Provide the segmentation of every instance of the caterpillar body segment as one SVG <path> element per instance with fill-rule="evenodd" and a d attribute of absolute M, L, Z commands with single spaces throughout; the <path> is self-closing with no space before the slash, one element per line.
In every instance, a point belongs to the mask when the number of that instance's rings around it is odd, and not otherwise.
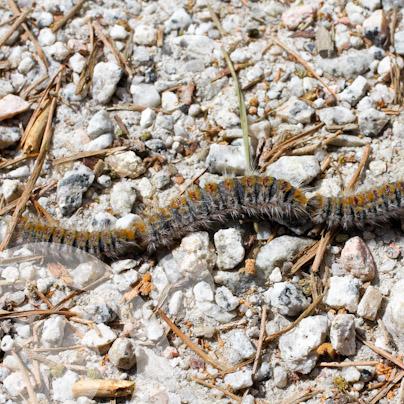
<path fill-rule="evenodd" d="M 362 229 L 366 225 L 383 223 L 393 218 L 398 218 L 403 217 L 404 211 L 404 181 L 399 181 L 394 183 L 386 184 L 376 188 L 363 192 L 348 196 L 327 198 L 320 195 L 316 195 L 308 201 L 308 210 L 313 224 L 325 224 L 328 228 L 341 227 L 346 230 L 353 228 L 358 228 Z"/>
<path fill-rule="evenodd" d="M 192 186 L 183 195 L 173 199 L 167 207 L 157 209 L 151 214 L 145 214 L 141 221 L 136 222 L 130 229 L 91 232 L 66 229 L 32 221 L 22 217 L 16 231 L 16 242 L 52 242 L 76 247 L 95 255 L 111 257 L 135 256 L 145 251 L 153 252 L 160 248 L 170 247 L 187 234 L 194 231 L 208 228 L 214 223 L 224 223 L 230 220 L 248 219 L 259 220 L 270 220 L 293 228 L 322 225 L 332 228 L 341 227 L 345 229 L 362 228 L 366 225 L 381 223 L 393 218 L 403 217 L 404 208 L 404 182 L 400 181 L 349 196 L 335 197 L 326 197 L 318 195 L 308 199 L 302 190 L 294 187 L 286 181 L 268 177 L 247 176 L 225 179 L 218 183 L 207 183 L 204 187 Z"/>

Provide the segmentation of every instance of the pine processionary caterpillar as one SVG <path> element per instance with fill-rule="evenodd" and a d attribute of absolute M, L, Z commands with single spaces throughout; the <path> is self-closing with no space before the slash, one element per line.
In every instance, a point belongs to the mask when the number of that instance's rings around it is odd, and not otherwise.
<path fill-rule="evenodd" d="M 286 181 L 275 179 L 271 177 L 246 176 L 226 179 L 219 183 L 208 183 L 202 188 L 195 185 L 186 191 L 184 195 L 172 200 L 167 208 L 159 208 L 150 215 L 144 215 L 143 221 L 138 221 L 130 229 L 95 232 L 87 232 L 58 228 L 35 222 L 22 218 L 17 230 L 15 242 L 52 242 L 77 247 L 92 254 L 111 257 L 119 257 L 128 255 L 135 256 L 145 251 L 152 252 L 162 247 L 168 247 L 188 233 L 207 228 L 213 223 L 221 223 L 234 219 L 250 218 L 256 220 L 265 219 L 293 227 L 308 225 L 324 225 L 330 228 L 341 227 L 347 230 L 354 227 L 362 228 L 366 225 L 380 223 L 396 217 L 402 217 L 404 209 L 404 182 L 400 181 L 349 196 L 328 198 L 318 195 L 308 199 L 302 190 L 294 187 Z"/>

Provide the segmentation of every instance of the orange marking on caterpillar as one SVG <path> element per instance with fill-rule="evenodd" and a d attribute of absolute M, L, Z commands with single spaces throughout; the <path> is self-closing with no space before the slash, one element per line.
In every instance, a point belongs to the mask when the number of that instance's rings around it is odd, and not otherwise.
<path fill-rule="evenodd" d="M 214 183 L 207 183 L 204 188 L 206 192 L 207 192 L 211 194 L 215 194 L 218 190 L 218 184 Z"/>
<path fill-rule="evenodd" d="M 191 189 L 193 190 L 189 190 L 187 194 L 190 200 L 195 201 L 200 201 L 201 199 L 201 193 L 199 189 Z M 211 193 L 213 192 L 209 191 L 207 191 Z"/>
<path fill-rule="evenodd" d="M 245 187 L 253 187 L 257 182 L 256 177 L 252 176 L 246 176 L 241 178 L 240 183 Z"/>
<path fill-rule="evenodd" d="M 293 199 L 297 201 L 300 205 L 304 205 L 305 206 L 307 204 L 308 200 L 307 198 L 304 194 L 300 189 L 296 189 L 293 194 Z"/>
<path fill-rule="evenodd" d="M 234 180 L 230 179 L 226 179 L 224 182 L 224 187 L 228 190 L 233 190 L 235 185 Z"/>
<path fill-rule="evenodd" d="M 283 192 L 287 192 L 291 190 L 292 189 L 292 185 L 288 182 L 283 180 L 278 180 L 278 184 L 281 191 Z"/>

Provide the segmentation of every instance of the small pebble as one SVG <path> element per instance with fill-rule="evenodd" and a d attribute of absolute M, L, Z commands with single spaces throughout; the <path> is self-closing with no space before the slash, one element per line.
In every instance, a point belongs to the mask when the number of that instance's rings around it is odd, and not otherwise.
<path fill-rule="evenodd" d="M 159 94 L 154 85 L 150 84 L 131 84 L 130 91 L 132 95 L 133 99 L 133 104 L 141 108 L 154 108 L 159 106 L 161 102 L 161 98 Z"/>
<path fill-rule="evenodd" d="M 340 262 L 343 269 L 349 273 L 363 281 L 372 281 L 376 273 L 376 265 L 372 255 L 369 249 L 363 240 L 360 237 L 356 236 L 347 241 L 342 249 Z"/>
<path fill-rule="evenodd" d="M 90 139 L 94 139 L 103 134 L 108 133 L 114 133 L 114 126 L 111 120 L 107 111 L 105 110 L 100 110 L 92 116 L 88 124 L 87 129 L 87 133 Z"/>
<path fill-rule="evenodd" d="M 244 248 L 242 244 L 242 238 L 241 234 L 239 230 L 234 228 L 220 230 L 214 234 L 214 241 L 217 253 L 217 265 L 219 269 L 225 270 L 229 270 L 234 268 L 243 260 L 245 253 Z"/>
<path fill-rule="evenodd" d="M 105 104 L 109 102 L 116 90 L 118 82 L 119 82 L 123 73 L 122 69 L 116 64 L 111 62 L 100 62 L 94 66 L 92 85 L 92 95 L 95 101 L 101 104 Z"/>
<path fill-rule="evenodd" d="M 4 97 L 0 100 L 0 121 L 2 121 L 13 117 L 21 113 L 26 111 L 30 108 L 31 104 L 23 99 L 13 94 L 9 94 Z"/>
<path fill-rule="evenodd" d="M 72 170 L 66 172 L 61 180 L 59 181 L 56 194 L 59 208 L 64 216 L 70 215 L 81 206 L 83 198 L 83 193 L 90 187 L 94 180 L 95 176 L 93 172 L 87 167 L 81 164 L 75 166 Z"/>
<path fill-rule="evenodd" d="M 389 121 L 389 117 L 383 112 L 377 110 L 373 108 L 369 108 L 369 109 L 359 112 L 358 117 L 359 128 L 362 134 L 366 136 L 374 137 L 379 135 L 382 130 L 387 124 Z"/>
<path fill-rule="evenodd" d="M 252 378 L 252 374 L 251 370 L 247 369 L 246 370 L 242 370 L 232 373 L 226 374 L 224 378 L 224 383 L 229 386 L 235 391 L 243 389 L 252 386 L 253 383 Z"/>
<path fill-rule="evenodd" d="M 273 370 L 273 377 L 275 386 L 279 388 L 283 389 L 287 387 L 288 381 L 288 374 L 286 370 L 283 367 L 279 366 L 275 366 Z"/>
<path fill-rule="evenodd" d="M 359 303 L 357 311 L 357 315 L 365 318 L 368 320 L 375 321 L 377 314 L 382 301 L 382 295 L 376 287 L 369 285 L 366 289 L 365 293 Z"/>
<path fill-rule="evenodd" d="M 267 175 L 272 176 L 278 179 L 283 179 L 289 182 L 296 188 L 309 183 L 320 174 L 320 164 L 316 157 L 312 156 L 281 156 L 276 162 L 269 165 L 264 173 Z"/>
<path fill-rule="evenodd" d="M 384 11 L 379 9 L 373 12 L 363 23 L 363 29 L 365 36 L 373 42 L 377 46 L 381 47 L 385 44 L 388 34 L 389 29 L 388 28 L 388 22 L 385 15 Z"/>
<path fill-rule="evenodd" d="M 277 115 L 283 120 L 290 123 L 310 123 L 313 115 L 314 115 L 314 109 L 310 107 L 307 103 L 301 100 L 293 96 L 277 110 Z"/>
<path fill-rule="evenodd" d="M 109 360 L 116 366 L 121 369 L 128 370 L 132 368 L 136 363 L 135 346 L 133 340 L 129 338 L 125 338 L 121 337 L 116 339 L 109 350 L 108 353 Z"/>
<path fill-rule="evenodd" d="M 85 333 L 82 339 L 81 338 L 81 343 L 87 347 L 97 351 L 102 355 L 106 353 L 110 347 L 112 343 L 116 338 L 115 332 L 109 327 L 102 323 L 97 325 L 97 329 L 91 329 Z"/>
<path fill-rule="evenodd" d="M 136 200 L 136 193 L 132 184 L 128 182 L 119 182 L 114 185 L 111 192 L 110 198 L 110 202 L 113 213 L 118 215 L 123 216 L 130 213 Z"/>
<path fill-rule="evenodd" d="M 302 313 L 304 309 L 308 307 L 309 303 L 307 299 L 304 295 L 302 291 L 293 284 L 289 282 L 278 282 L 264 294 L 265 298 L 273 307 L 277 309 L 280 314 L 290 316 L 295 316 Z"/>
<path fill-rule="evenodd" d="M 293 330 L 283 335 L 279 339 L 279 347 L 282 359 L 286 362 L 288 369 L 304 374 L 309 374 L 316 364 L 317 358 L 316 348 L 324 342 L 328 331 L 328 321 L 326 316 L 318 315 L 304 318 Z"/>
<path fill-rule="evenodd" d="M 238 306 L 240 302 L 240 299 L 234 296 L 228 288 L 224 286 L 217 288 L 215 294 L 215 300 L 218 305 L 226 311 L 230 311 L 235 310 Z"/>
<path fill-rule="evenodd" d="M 331 344 L 336 351 L 340 354 L 346 356 L 350 356 L 356 354 L 356 342 L 355 321 L 355 317 L 350 314 L 338 314 L 333 320 L 331 324 L 330 335 Z"/>
<path fill-rule="evenodd" d="M 256 349 L 251 342 L 244 331 L 240 329 L 232 330 L 221 336 L 224 343 L 223 357 L 225 357 L 228 362 L 234 365 L 246 359 L 255 354 Z"/>
<path fill-rule="evenodd" d="M 329 289 L 324 299 L 324 303 L 334 308 L 345 308 L 349 311 L 354 313 L 357 309 L 359 300 L 359 291 L 360 281 L 357 279 L 350 276 L 332 276 L 329 280 Z"/>
<path fill-rule="evenodd" d="M 385 312 L 383 318 L 383 322 L 393 339 L 400 352 L 404 351 L 404 318 L 402 314 L 404 309 L 404 279 L 399 279 L 394 285 L 391 290 L 391 292 Z"/>

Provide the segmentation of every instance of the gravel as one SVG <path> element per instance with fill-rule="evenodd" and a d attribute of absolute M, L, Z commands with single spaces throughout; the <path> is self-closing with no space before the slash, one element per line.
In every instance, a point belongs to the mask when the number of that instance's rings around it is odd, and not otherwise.
<path fill-rule="evenodd" d="M 402 315 L 402 311 L 404 303 L 404 297 L 403 293 L 404 281 L 402 278 L 393 286 L 389 300 L 383 317 L 383 321 L 386 327 L 393 339 L 399 351 L 404 351 L 404 342 L 403 335 L 404 323 Z"/>
<path fill-rule="evenodd" d="M 318 159 L 314 156 L 283 156 L 274 163 L 268 166 L 265 173 L 278 179 L 286 180 L 296 187 L 310 183 L 313 179 L 317 177 L 320 172 L 320 165 Z"/>
<path fill-rule="evenodd" d="M 122 69 L 114 63 L 110 62 L 107 63 L 101 62 L 94 67 L 94 70 L 92 92 L 93 99 L 97 102 L 101 104 L 105 104 L 109 102 L 116 90 L 118 82 L 121 78 L 122 74 Z"/>
<path fill-rule="evenodd" d="M 301 252 L 306 248 L 313 244 L 312 240 L 289 236 L 284 236 L 278 237 L 268 243 L 259 250 L 256 259 L 256 266 L 258 271 L 260 271 L 259 275 L 266 279 L 276 267 L 282 267 L 288 260 L 292 260 Z"/>
<path fill-rule="evenodd" d="M 360 281 L 357 279 L 350 276 L 332 276 L 329 281 L 329 289 L 323 301 L 328 305 L 334 308 L 344 308 L 351 312 L 356 312 L 358 306 L 359 298 L 359 293 Z"/>
<path fill-rule="evenodd" d="M 336 352 L 342 355 L 347 356 L 354 355 L 356 352 L 356 342 L 355 321 L 355 317 L 350 314 L 338 314 L 331 323 L 330 333 L 330 337 L 331 343 Z"/>
<path fill-rule="evenodd" d="M 235 268 L 243 260 L 245 253 L 244 248 L 242 244 L 242 236 L 241 232 L 237 229 L 233 228 L 223 229 L 215 233 L 214 238 L 214 242 L 217 253 L 217 259 L 216 264 L 220 269 L 225 270 L 229 270 Z"/>
<path fill-rule="evenodd" d="M 316 366 L 317 356 L 316 349 L 320 344 L 324 342 L 329 328 L 327 318 L 324 316 L 312 316 L 304 319 L 300 322 L 294 330 L 280 337 L 279 342 L 279 347 L 282 359 L 285 361 L 289 369 L 304 374 L 308 374 Z"/>
<path fill-rule="evenodd" d="M 302 291 L 293 284 L 288 282 L 278 282 L 271 288 L 266 292 L 266 297 L 271 306 L 275 308 L 280 314 L 290 316 L 295 316 L 301 314 L 305 308 L 309 305 L 309 303 Z"/>
<path fill-rule="evenodd" d="M 57 30 L 55 25 L 78 1 L 48 2 L 18 2 L 22 12 L 31 8 L 25 21 L 39 45 L 35 46 L 20 25 L 0 49 L 0 115 L 0 238 L 4 238 L 15 205 L 29 180 L 37 158 L 28 145 L 42 142 L 46 111 L 29 131 L 29 122 L 52 79 L 63 65 L 63 73 L 51 127 L 51 141 L 41 172 L 23 214 L 39 222 L 82 231 L 128 230 L 157 206 L 166 207 L 193 184 L 202 186 L 238 175 L 273 175 L 303 189 L 306 195 L 342 196 L 358 168 L 366 145 L 372 149 L 355 187 L 359 192 L 403 178 L 404 117 L 400 112 L 399 73 L 404 67 L 404 21 L 398 0 L 363 0 L 343 2 L 210 2 L 223 27 L 224 36 L 217 28 L 204 1 L 190 2 L 135 1 L 127 2 L 87 2 Z M 123 402 L 223 403 L 229 400 L 220 390 L 197 384 L 194 377 L 236 394 L 242 403 L 292 401 L 310 390 L 310 402 L 373 401 L 380 389 L 371 388 L 387 379 L 379 366 L 320 367 L 318 362 L 379 361 L 379 355 L 361 344 L 358 335 L 399 359 L 403 351 L 403 236 L 399 221 L 349 231 L 336 230 L 315 273 L 308 249 L 320 239 L 322 229 L 275 224 L 259 217 L 210 224 L 206 216 L 207 228 L 187 234 L 177 243 L 149 255 L 109 258 L 106 263 L 67 247 L 18 245 L 16 250 L 3 253 L 0 258 L 19 258 L 1 266 L 1 311 L 12 312 L 58 308 L 64 311 L 22 319 L 2 319 L 0 332 L 3 360 L 0 369 L 0 402 L 11 403 L 29 400 L 26 383 L 13 353 L 17 351 L 32 379 L 38 403 L 96 404 L 98 397 L 73 397 L 72 386 L 79 379 L 135 381 L 134 396 L 118 399 Z M 234 82 L 222 52 L 226 49 L 235 67 L 247 109 L 252 167 L 246 167 L 239 104 Z M 156 309 L 161 309 L 186 337 L 224 368 L 236 367 L 224 373 L 207 363 L 168 326 Z M 254 376 L 252 361 L 257 352 L 264 306 L 266 311 L 265 331 L 272 341 L 264 344 Z M 10 29 L 15 13 L 5 8 L 0 9 L 0 38 Z M 323 291 L 323 300 L 302 321 L 293 323 Z M 398 384 L 379 402 L 399 404 Z M 322 50 L 316 36 L 331 31 L 331 48 Z M 42 260 L 21 260 L 19 256 L 44 255 Z M 96 19 L 106 38 L 91 28 Z M 50 100 L 56 95 L 56 84 L 49 89 Z M 41 59 L 38 46 L 43 50 L 48 67 Z M 26 353 L 39 354 L 35 363 Z M 389 374 L 399 368 L 390 363 Z M 43 384 L 35 383 L 39 371 Z M 296 59 L 283 45 L 299 55 Z"/>
<path fill-rule="evenodd" d="M 363 281 L 372 281 L 375 276 L 376 270 L 376 265 L 372 255 L 369 249 L 363 240 L 360 237 L 356 236 L 347 241 L 342 249 L 340 262 L 343 269 L 354 276 Z"/>

